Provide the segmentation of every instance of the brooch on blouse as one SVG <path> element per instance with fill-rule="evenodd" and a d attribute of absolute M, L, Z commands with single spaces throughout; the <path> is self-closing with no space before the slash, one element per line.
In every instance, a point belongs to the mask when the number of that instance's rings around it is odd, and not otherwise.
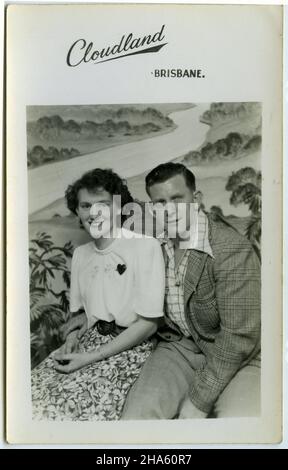
<path fill-rule="evenodd" d="M 126 266 L 125 264 L 118 264 L 116 268 L 116 271 L 120 274 L 118 275 L 122 275 L 125 272 L 127 267 Z"/>

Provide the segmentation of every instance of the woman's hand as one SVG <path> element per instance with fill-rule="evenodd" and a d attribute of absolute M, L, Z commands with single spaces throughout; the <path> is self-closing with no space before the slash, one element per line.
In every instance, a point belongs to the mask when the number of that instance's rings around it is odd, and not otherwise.
<path fill-rule="evenodd" d="M 158 318 L 145 318 L 139 316 L 136 321 L 116 337 L 104 345 L 99 349 L 90 351 L 89 353 L 75 353 L 65 354 L 57 352 L 54 356 L 54 362 L 55 368 L 58 372 L 67 373 L 73 372 L 89 364 L 103 360 L 120 353 L 137 345 L 151 336 L 156 332 L 158 323 Z M 79 337 L 80 330 L 78 333 L 77 337 Z"/>
<path fill-rule="evenodd" d="M 62 354 L 58 352 L 53 356 L 55 369 L 60 372 L 67 374 L 75 371 L 85 366 L 90 364 L 91 362 L 95 362 L 95 358 L 91 359 L 91 354 L 87 353 L 76 353 Z"/>

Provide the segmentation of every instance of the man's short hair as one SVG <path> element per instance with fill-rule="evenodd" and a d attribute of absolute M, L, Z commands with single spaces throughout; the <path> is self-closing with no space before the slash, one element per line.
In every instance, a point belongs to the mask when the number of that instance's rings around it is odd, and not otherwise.
<path fill-rule="evenodd" d="M 186 183 L 187 187 L 193 191 L 196 189 L 195 178 L 194 174 L 183 164 L 179 163 L 168 162 L 168 163 L 161 164 L 156 167 L 148 173 L 145 179 L 146 190 L 149 194 L 149 188 L 155 184 L 164 182 L 173 177 L 177 175 L 183 175 Z"/>

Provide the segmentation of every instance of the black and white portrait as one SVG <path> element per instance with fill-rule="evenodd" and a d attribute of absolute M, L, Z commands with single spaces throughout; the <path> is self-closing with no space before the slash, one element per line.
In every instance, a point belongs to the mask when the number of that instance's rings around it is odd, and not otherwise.
<path fill-rule="evenodd" d="M 27 108 L 27 153 L 29 188 L 29 257 L 30 267 L 32 400 L 34 419 L 67 420 L 165 419 L 204 417 L 258 416 L 260 412 L 260 337 L 261 183 L 261 102 L 220 103 L 202 104 L 189 103 L 161 104 L 58 106 L 33 106 Z M 197 203 L 197 243 L 192 242 L 195 221 L 186 220 L 185 248 L 180 245 L 183 237 L 180 225 L 171 236 L 164 232 L 182 217 L 181 208 Z M 122 199 L 113 212 L 118 212 L 120 236 L 106 235 L 105 226 L 110 218 L 113 195 Z M 163 233 L 153 231 L 153 220 L 164 212 L 168 210 Z M 127 230 L 127 203 L 141 210 Z M 152 209 L 145 212 L 145 203 Z"/>

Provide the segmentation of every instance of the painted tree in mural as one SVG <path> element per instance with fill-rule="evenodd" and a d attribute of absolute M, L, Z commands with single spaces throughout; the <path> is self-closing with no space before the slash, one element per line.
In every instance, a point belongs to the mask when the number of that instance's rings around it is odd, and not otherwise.
<path fill-rule="evenodd" d="M 46 357 L 49 353 L 60 345 L 61 340 L 59 336 L 59 327 L 68 320 L 70 316 L 68 293 L 70 285 L 70 270 L 67 262 L 72 256 L 73 250 L 73 246 L 71 242 L 66 243 L 63 247 L 55 246 L 50 235 L 44 233 L 37 233 L 36 238 L 32 239 L 29 251 L 30 279 L 30 320 L 31 342 L 31 361 L 33 367 Z M 63 287 L 57 291 L 54 287 L 58 285 Z"/>
<path fill-rule="evenodd" d="M 251 220 L 248 225 L 246 230 L 246 234 L 249 239 L 254 245 L 260 255 L 261 227 L 261 173 L 250 167 L 246 167 L 234 172 L 230 176 L 226 185 L 226 190 L 231 191 L 230 202 L 235 207 L 243 203 L 247 205 L 251 213 Z"/>

